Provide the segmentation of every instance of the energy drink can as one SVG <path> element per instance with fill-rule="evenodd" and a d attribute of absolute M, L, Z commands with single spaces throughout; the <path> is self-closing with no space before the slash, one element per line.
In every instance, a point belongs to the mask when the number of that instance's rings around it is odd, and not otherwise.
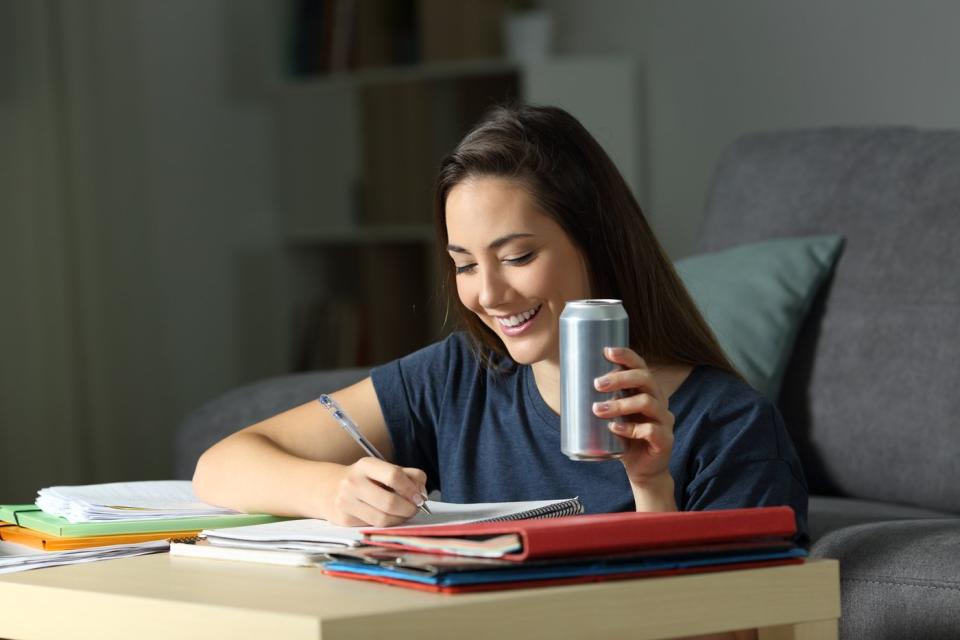
<path fill-rule="evenodd" d="M 620 300 L 601 299 L 567 301 L 560 318 L 561 418 L 561 451 L 573 460 L 596 461 L 620 458 L 625 449 L 623 441 L 608 428 L 609 420 L 598 417 L 593 413 L 593 403 L 619 397 L 620 393 L 602 393 L 595 390 L 594 378 L 622 368 L 604 358 L 603 347 L 629 347 L 629 327 L 627 314 Z"/>

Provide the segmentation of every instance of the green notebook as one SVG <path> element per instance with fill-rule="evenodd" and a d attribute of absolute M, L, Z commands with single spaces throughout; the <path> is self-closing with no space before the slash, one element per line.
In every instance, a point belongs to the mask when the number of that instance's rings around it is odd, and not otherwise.
<path fill-rule="evenodd" d="M 290 519 L 289 518 L 257 514 L 224 515 L 162 519 L 98 522 L 71 523 L 64 518 L 44 513 L 36 505 L 30 504 L 20 505 L 0 505 L 0 521 L 7 522 L 55 536 L 70 537 L 152 532 L 176 532 L 262 524 Z"/>

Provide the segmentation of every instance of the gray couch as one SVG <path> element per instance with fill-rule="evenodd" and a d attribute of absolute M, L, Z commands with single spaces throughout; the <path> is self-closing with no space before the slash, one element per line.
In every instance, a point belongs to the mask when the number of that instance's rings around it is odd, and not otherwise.
<path fill-rule="evenodd" d="M 841 233 L 847 242 L 831 281 L 823 288 L 797 339 L 779 403 L 802 457 L 812 494 L 810 509 L 812 555 L 840 559 L 842 604 L 841 637 L 851 639 L 959 638 L 960 630 L 960 390 L 960 132 L 892 128 L 828 129 L 747 135 L 729 146 L 720 161 L 707 205 L 699 249 L 710 251 L 768 238 Z M 363 377 L 364 369 L 295 375 L 255 384 L 212 401 L 187 418 L 177 434 L 177 473 L 188 479 L 198 456 L 209 444 L 240 427 Z"/>
<path fill-rule="evenodd" d="M 735 142 L 721 157 L 708 202 L 699 248 L 709 251 L 768 238 L 833 233 L 845 235 L 846 245 L 831 282 L 821 292 L 797 339 L 778 403 L 799 449 L 811 490 L 810 520 L 814 555 L 838 558 L 841 564 L 842 638 L 960 638 L 960 429 L 960 246 L 960 132 L 893 128 L 831 129 L 750 135 Z"/>

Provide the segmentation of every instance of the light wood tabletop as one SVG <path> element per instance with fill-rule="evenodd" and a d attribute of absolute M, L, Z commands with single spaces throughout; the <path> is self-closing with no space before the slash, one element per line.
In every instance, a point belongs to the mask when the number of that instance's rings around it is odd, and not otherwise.
<path fill-rule="evenodd" d="M 676 637 L 759 627 L 761 640 L 836 640 L 840 611 L 838 563 L 832 560 L 812 560 L 800 565 L 459 595 L 432 594 L 390 586 L 324 576 L 316 569 L 155 555 L 46 569 L 0 576 L 0 638 L 115 638 L 232 638 L 351 639 L 385 637 L 395 640 L 454 637 L 458 640 L 481 638 L 560 638 L 647 639 Z"/>

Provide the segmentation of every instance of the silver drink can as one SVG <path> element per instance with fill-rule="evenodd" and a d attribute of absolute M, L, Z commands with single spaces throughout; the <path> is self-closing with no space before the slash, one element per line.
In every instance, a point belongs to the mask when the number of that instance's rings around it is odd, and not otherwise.
<path fill-rule="evenodd" d="M 602 299 L 568 301 L 560 317 L 561 419 L 561 451 L 573 460 L 594 461 L 618 458 L 624 453 L 624 442 L 608 428 L 609 420 L 597 417 L 593 412 L 593 403 L 610 399 L 621 395 L 595 391 L 594 381 L 597 377 L 622 368 L 606 359 L 603 352 L 604 347 L 629 347 L 629 331 L 628 316 L 620 300 Z"/>

